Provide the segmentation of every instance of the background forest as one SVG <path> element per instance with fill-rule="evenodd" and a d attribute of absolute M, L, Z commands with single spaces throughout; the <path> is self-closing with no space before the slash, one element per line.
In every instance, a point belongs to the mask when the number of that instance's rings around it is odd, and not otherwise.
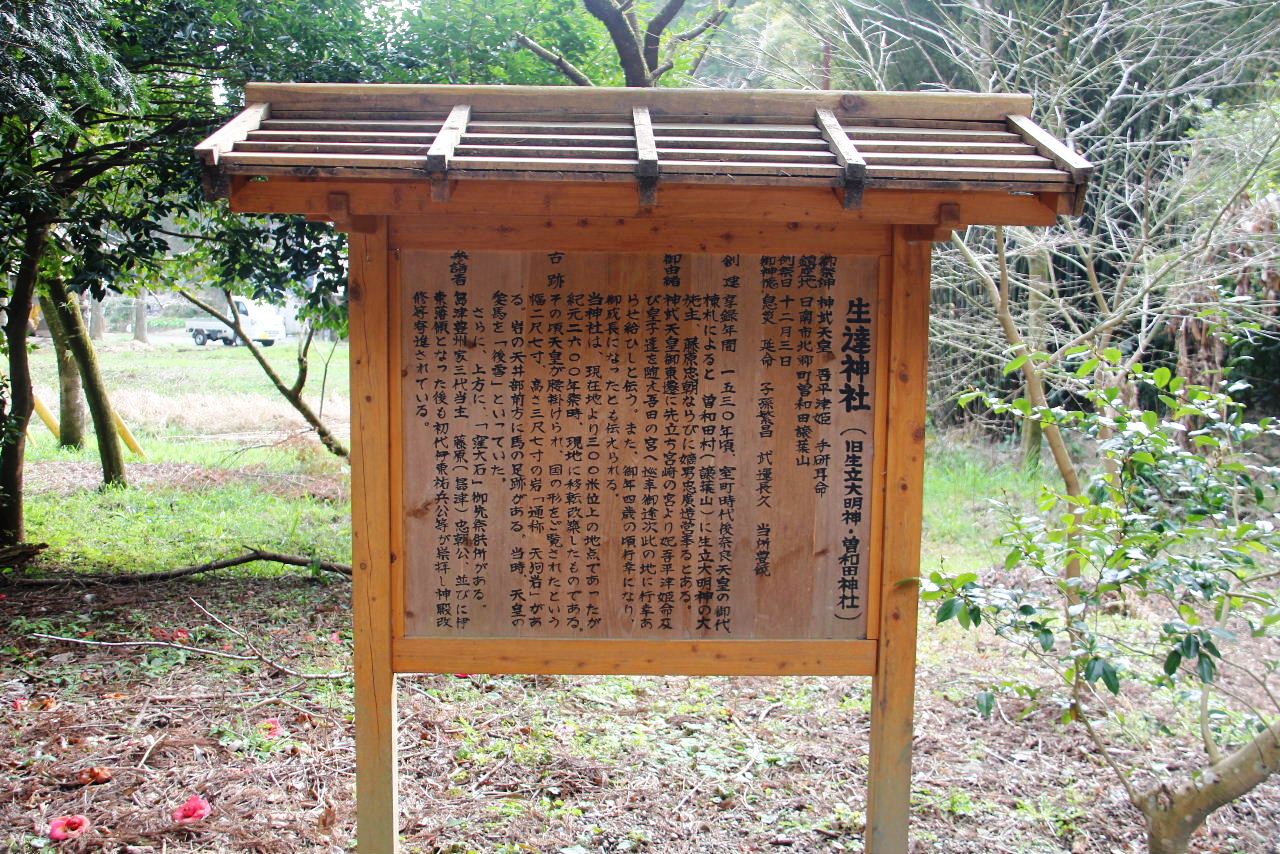
<path fill-rule="evenodd" d="M 926 851 L 1275 851 L 1280 832 L 1280 571 L 1277 502 L 1280 390 L 1280 6 L 1270 0 L 959 0 L 432 0 L 423 3 L 346 0 L 3 0 L 0 12 L 0 264 L 5 303 L 0 445 L 0 643 L 8 660 L 0 676 L 9 736 L 0 747 L 0 845 L 14 851 L 59 844 L 107 850 L 346 850 L 352 835 L 349 652 L 345 236 L 298 218 L 243 218 L 206 199 L 192 146 L 238 111 L 250 80 L 1031 92 L 1038 122 L 1095 164 L 1084 212 L 1047 229 L 967 229 L 934 249 L 929 461 L 913 835 Z M 531 679 L 462 675 L 402 680 L 405 846 L 428 852 L 862 850 L 868 686 L 856 679 Z M 146 339 L 148 299 L 219 317 L 247 346 L 209 350 Z M 265 350 L 246 333 L 236 296 L 292 306 L 304 324 L 295 346 Z M 133 341 L 89 329 L 101 299 L 134 299 Z M 39 397 L 56 401 L 56 437 L 34 422 Z"/>

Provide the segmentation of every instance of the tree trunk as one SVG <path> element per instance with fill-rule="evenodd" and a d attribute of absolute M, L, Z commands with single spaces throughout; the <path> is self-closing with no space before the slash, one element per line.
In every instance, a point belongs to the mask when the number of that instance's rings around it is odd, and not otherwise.
<path fill-rule="evenodd" d="M 89 295 L 90 310 L 89 327 L 88 334 L 90 339 L 97 341 L 103 340 L 105 332 L 105 319 L 102 301 L 95 298 Z"/>
<path fill-rule="evenodd" d="M 1040 352 L 1045 348 L 1047 337 L 1045 329 L 1046 322 L 1045 313 L 1051 268 L 1051 260 L 1047 249 L 1033 253 L 1030 257 L 1027 296 L 1028 301 L 1026 338 L 1029 349 L 1033 352 Z M 1022 423 L 1022 466 L 1029 471 L 1040 471 L 1043 442 L 1043 426 L 1039 420 L 1025 419 Z"/>
<path fill-rule="evenodd" d="M 52 277 L 49 283 L 50 297 L 66 332 L 67 343 L 78 365 L 86 398 L 93 422 L 103 474 L 104 485 L 126 485 L 126 475 L 122 448 L 119 436 L 115 428 L 109 398 L 99 370 L 95 352 L 79 311 L 71 300 L 61 277 Z"/>
<path fill-rule="evenodd" d="M 78 367 L 67 343 L 65 329 L 51 299 L 46 294 L 39 294 L 39 304 L 48 324 L 56 355 L 59 381 L 59 443 L 61 447 L 78 449 L 83 446 L 85 429 L 85 415 L 81 380 Z M 79 315 L 79 307 L 77 302 L 71 307 Z M 69 294 L 69 300 L 75 302 L 75 294 Z"/>
<path fill-rule="evenodd" d="M 177 291 L 183 298 L 232 329 L 237 340 L 246 346 L 277 390 L 316 432 L 323 445 L 333 454 L 349 461 L 349 452 L 338 437 L 333 434 L 305 401 L 303 394 L 307 373 L 307 353 L 311 340 L 311 331 L 307 333 L 298 355 L 298 374 L 293 386 L 288 386 L 271 365 L 255 342 L 245 333 L 232 294 L 224 292 L 229 310 L 226 316 L 208 303 L 184 291 Z"/>
<path fill-rule="evenodd" d="M 149 343 L 148 334 L 148 324 L 145 300 L 146 292 L 145 289 L 134 299 L 133 326 L 133 340 L 142 343 Z"/>
<path fill-rule="evenodd" d="M 1176 786 L 1161 785 L 1150 791 L 1136 804 L 1146 817 L 1148 826 L 1148 847 L 1150 854 L 1185 854 L 1191 837 L 1212 812 L 1244 795 L 1280 770 L 1280 721 L 1276 721 L 1235 752 L 1214 763 L 1197 778 L 1187 780 Z"/>
<path fill-rule="evenodd" d="M 34 406 L 27 346 L 29 321 L 40 260 L 45 250 L 49 224 L 28 219 L 19 269 L 14 279 L 5 312 L 4 334 L 7 347 L 9 375 L 1 404 L 3 408 L 3 428 L 0 432 L 0 547 L 20 544 L 25 538 L 23 494 L 23 469 L 27 428 Z"/>

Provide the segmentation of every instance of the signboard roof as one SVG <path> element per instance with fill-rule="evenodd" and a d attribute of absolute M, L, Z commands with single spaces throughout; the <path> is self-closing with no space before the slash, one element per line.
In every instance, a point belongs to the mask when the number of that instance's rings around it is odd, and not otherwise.
<path fill-rule="evenodd" d="M 603 89 L 560 87 L 253 83 L 246 88 L 247 109 L 197 148 L 209 169 L 221 177 L 233 175 L 392 179 L 396 180 L 635 181 L 652 204 L 657 183 L 831 187 L 844 190 L 846 207 L 859 206 L 863 189 L 988 191 L 1061 194 L 1078 202 L 1089 181 L 1092 166 L 1030 120 L 1031 97 L 999 94 Z"/>

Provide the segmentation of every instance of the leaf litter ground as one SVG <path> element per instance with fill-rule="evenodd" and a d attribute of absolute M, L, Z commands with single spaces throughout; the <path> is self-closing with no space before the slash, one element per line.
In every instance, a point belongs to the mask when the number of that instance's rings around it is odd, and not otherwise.
<path fill-rule="evenodd" d="M 56 815 L 86 814 L 95 828 L 64 850 L 321 852 L 348 850 L 353 841 L 351 683 L 345 679 L 298 679 L 260 662 L 196 655 L 168 647 L 97 647 L 31 638 L 36 633 L 102 641 L 171 639 L 230 655 L 246 653 L 244 639 L 199 611 L 193 601 L 251 639 L 264 656 L 295 671 L 349 672 L 350 640 L 346 582 L 287 577 L 225 578 L 129 588 L 5 589 L 2 644 L 9 656 L 1 686 L 8 737 L 0 748 L 0 842 L 13 851 L 32 850 Z M 407 852 L 626 852 L 860 851 L 865 805 L 869 680 L 860 678 L 583 678 L 444 675 L 403 679 L 400 691 L 401 826 Z M 984 671 L 1000 653 L 925 625 L 919 682 L 913 807 L 915 850 L 955 852 L 1133 852 L 1141 850 L 1140 821 L 1098 761 L 1055 723 L 1053 711 L 1002 701 L 1000 715 L 983 721 L 971 700 Z M 1280 787 L 1273 782 L 1215 816 L 1197 851 L 1267 852 L 1280 835 Z M 170 813 L 195 793 L 212 803 L 212 816 L 193 825 L 175 825 Z M 86 769 L 106 769 L 107 781 L 82 783 Z"/>

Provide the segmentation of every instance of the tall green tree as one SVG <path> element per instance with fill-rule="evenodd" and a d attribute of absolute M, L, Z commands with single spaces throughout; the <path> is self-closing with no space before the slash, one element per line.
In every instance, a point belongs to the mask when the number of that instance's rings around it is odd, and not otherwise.
<path fill-rule="evenodd" d="M 25 434 L 32 410 L 31 380 L 26 351 L 28 320 L 46 255 L 56 251 L 69 289 L 96 294 L 165 257 L 167 223 L 204 205 L 191 146 L 228 116 L 245 81 L 252 79 L 337 80 L 381 79 L 386 72 L 389 47 L 385 21 L 356 0 L 284 0 L 267 4 L 240 0 L 93 0 L 86 3 L 37 2 L 18 4 L 9 15 L 18 35 L 6 45 L 4 62 L 15 74 L 0 91 L 0 265 L 8 280 L 5 336 L 9 369 L 0 418 L 0 543 L 16 543 L 24 537 L 22 506 Z M 260 222 L 235 220 L 218 236 L 244 244 L 265 227 Z M 302 226 L 290 223 L 279 239 L 309 247 L 321 239 Z M 314 254 L 305 249 L 279 253 L 301 263 L 291 273 L 305 274 Z M 99 431 L 100 446 L 118 441 L 113 430 Z M 109 472 L 104 464 L 106 479 L 123 481 L 122 465 Z"/>

